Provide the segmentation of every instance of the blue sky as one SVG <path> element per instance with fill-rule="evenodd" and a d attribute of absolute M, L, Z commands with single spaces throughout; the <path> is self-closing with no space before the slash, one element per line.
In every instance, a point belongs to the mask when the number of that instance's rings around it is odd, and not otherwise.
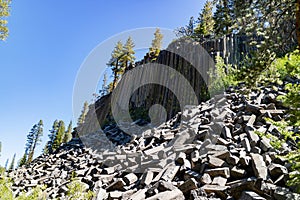
<path fill-rule="evenodd" d="M 2 151 L 0 159 L 0 165 L 4 165 L 7 158 L 11 159 L 15 152 L 18 159 L 23 155 L 27 134 L 33 125 L 41 119 L 44 121 L 44 135 L 42 144 L 37 150 L 36 155 L 39 154 L 47 139 L 48 130 L 51 129 L 52 124 L 55 119 L 63 119 L 67 125 L 72 118 L 72 92 L 77 73 L 84 60 L 99 43 L 116 34 L 131 29 L 146 27 L 159 27 L 172 29 L 187 24 L 190 16 L 196 17 L 204 4 L 204 0 L 129 0 L 125 1 L 117 0 L 90 0 L 86 1 L 68 0 L 31 0 L 21 1 L 14 0 L 12 4 L 11 16 L 8 18 L 10 34 L 6 42 L 0 42 L 0 89 L 1 93 L 0 104 L 0 140 L 2 144 Z M 112 48 L 106 51 L 112 52 Z"/>

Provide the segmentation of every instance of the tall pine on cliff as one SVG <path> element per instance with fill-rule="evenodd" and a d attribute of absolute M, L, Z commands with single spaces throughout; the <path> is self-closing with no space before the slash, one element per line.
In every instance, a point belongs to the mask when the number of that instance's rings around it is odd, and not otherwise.
<path fill-rule="evenodd" d="M 153 57 L 157 57 L 158 56 L 160 51 L 162 47 L 162 45 L 163 33 L 162 35 L 159 28 L 157 28 L 154 34 L 154 39 L 152 40 L 151 47 L 149 49 L 149 54 L 155 56 Z"/>
<path fill-rule="evenodd" d="M 118 41 L 111 55 L 111 58 L 107 65 L 110 67 L 113 73 L 113 80 L 112 84 L 110 84 L 109 92 L 110 90 L 110 92 L 115 88 L 117 84 L 119 79 L 122 72 L 122 68 L 120 60 L 123 54 L 123 45 L 121 41 Z"/>
<path fill-rule="evenodd" d="M 125 54 L 121 57 L 122 73 L 123 73 L 128 70 L 130 66 L 133 66 L 135 59 L 135 55 L 134 57 L 135 52 L 134 49 L 135 45 L 131 37 L 128 37 L 128 38 L 124 46 L 123 53 Z"/>

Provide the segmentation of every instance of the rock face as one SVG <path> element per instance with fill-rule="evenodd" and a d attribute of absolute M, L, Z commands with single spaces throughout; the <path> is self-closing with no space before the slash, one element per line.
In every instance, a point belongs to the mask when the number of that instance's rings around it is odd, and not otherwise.
<path fill-rule="evenodd" d="M 121 154 L 107 152 L 100 155 L 83 145 L 79 139 L 73 139 L 68 143 L 61 146 L 54 154 L 42 155 L 34 160 L 29 166 L 20 168 L 10 172 L 9 176 L 14 180 L 13 191 L 17 196 L 22 190 L 28 191 L 33 187 L 42 184 L 47 186 L 46 192 L 49 198 L 64 198 L 67 191 L 67 185 L 74 176 L 85 184 L 86 189 L 93 190 L 96 194 L 95 199 L 199 199 L 253 199 L 257 200 L 270 199 L 299 198 L 286 184 L 287 176 L 291 170 L 284 160 L 277 158 L 277 154 L 283 155 L 295 148 L 292 144 L 286 144 L 280 149 L 274 149 L 266 139 L 256 135 L 255 131 L 271 134 L 279 134 L 277 128 L 265 122 L 262 117 L 267 116 L 275 120 L 284 117 L 284 109 L 273 99 L 271 103 L 268 98 L 262 98 L 271 94 L 276 96 L 281 89 L 275 91 L 269 88 L 261 88 L 257 91 L 249 94 L 249 98 L 236 92 L 236 90 L 242 90 L 241 86 L 237 88 L 231 88 L 222 96 L 216 97 L 197 106 L 192 106 L 165 123 L 154 129 L 146 131 L 140 136 L 134 137 L 125 145 L 116 147 Z M 119 132 L 118 127 L 109 127 L 111 136 Z M 222 103 L 222 107 L 214 106 L 218 103 Z M 180 118 L 183 119 L 181 124 L 177 124 Z"/>

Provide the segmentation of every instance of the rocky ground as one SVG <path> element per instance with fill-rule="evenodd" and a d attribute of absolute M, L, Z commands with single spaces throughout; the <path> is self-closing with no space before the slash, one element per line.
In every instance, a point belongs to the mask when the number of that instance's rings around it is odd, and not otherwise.
<path fill-rule="evenodd" d="M 23 190 L 28 191 L 35 186 L 43 184 L 47 186 L 46 192 L 49 199 L 56 198 L 64 199 L 71 177 L 76 177 L 84 183 L 85 188 L 94 191 L 96 195 L 95 199 L 131 199 L 136 200 L 149 199 L 195 199 L 199 200 L 212 199 L 232 199 L 253 200 L 274 199 L 278 200 L 293 199 L 300 199 L 300 195 L 293 192 L 293 188 L 286 185 L 289 174 L 299 172 L 293 172 L 289 163 L 279 155 L 284 155 L 296 148 L 296 144 L 290 139 L 279 148 L 274 148 L 269 138 L 262 135 L 271 134 L 282 138 L 277 127 L 266 121 L 264 117 L 270 118 L 276 121 L 286 117 L 286 109 L 276 99 L 277 95 L 284 94 L 283 88 L 275 88 L 261 87 L 247 95 L 243 95 L 244 87 L 240 86 L 236 88 L 230 88 L 227 92 L 197 106 L 191 106 L 171 120 L 156 128 L 146 131 L 140 136 L 132 137 L 130 142 L 123 146 L 116 147 L 116 153 L 104 152 L 101 156 L 91 149 L 85 147 L 79 139 L 73 139 L 67 144 L 62 145 L 54 154 L 38 156 L 29 166 L 16 169 L 8 174 L 14 181 L 13 188 L 15 195 Z M 114 125 L 106 128 L 110 135 L 121 134 Z M 295 132 L 299 131 L 290 129 Z"/>

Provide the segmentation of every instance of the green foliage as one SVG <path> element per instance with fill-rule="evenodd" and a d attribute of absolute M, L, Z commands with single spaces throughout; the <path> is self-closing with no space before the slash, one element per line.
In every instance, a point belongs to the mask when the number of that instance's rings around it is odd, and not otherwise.
<path fill-rule="evenodd" d="M 300 84 L 292 84 L 290 83 L 286 85 L 285 88 L 288 92 L 287 95 L 283 96 L 279 96 L 278 98 L 283 101 L 284 105 L 290 108 L 288 112 L 292 115 L 289 117 L 290 123 L 296 126 L 300 126 L 300 109 L 299 111 L 300 105 Z"/>
<path fill-rule="evenodd" d="M 8 33 L 9 31 L 7 26 L 7 22 L 6 18 L 10 15 L 10 8 L 11 0 L 0 0 L 0 40 L 4 40 L 8 37 Z"/>
<path fill-rule="evenodd" d="M 13 183 L 13 181 L 9 178 L 6 176 L 4 168 L 0 167 L 0 199 L 3 200 L 46 200 L 46 194 L 47 193 L 43 192 L 46 188 L 45 186 L 38 186 L 34 188 L 29 192 L 22 192 L 19 196 L 15 197 L 14 196 L 11 188 Z"/>
<path fill-rule="evenodd" d="M 17 200 L 45 200 L 47 199 L 47 195 L 44 191 L 46 188 L 46 186 L 38 186 L 34 188 L 29 192 L 25 193 L 26 192 L 22 192 L 16 199 Z"/>
<path fill-rule="evenodd" d="M 63 140 L 65 133 L 65 125 L 63 121 L 61 119 L 58 123 L 58 128 L 57 133 L 53 142 L 52 148 L 54 152 L 63 142 Z"/>
<path fill-rule="evenodd" d="M 35 124 L 27 136 L 27 140 L 26 149 L 25 153 L 27 154 L 28 152 L 27 163 L 30 163 L 32 161 L 34 154 L 34 153 L 36 146 L 40 144 L 42 135 L 43 135 L 43 121 L 41 120 L 36 124 Z"/>
<path fill-rule="evenodd" d="M 215 22 L 213 18 L 213 2 L 209 1 L 206 1 L 204 7 L 201 12 L 198 18 L 198 24 L 194 31 L 196 35 L 210 35 L 214 33 L 214 28 Z"/>
<path fill-rule="evenodd" d="M 83 107 L 83 108 L 80 115 L 78 119 L 77 126 L 79 126 L 84 123 L 85 119 L 86 116 L 89 108 L 89 105 L 87 101 L 85 101 Z"/>
<path fill-rule="evenodd" d="M 71 120 L 68 126 L 67 130 L 64 135 L 63 139 L 63 143 L 65 143 L 69 142 L 72 138 L 72 122 Z"/>
<path fill-rule="evenodd" d="M 299 194 L 300 192 L 300 159 L 300 151 L 298 150 L 299 151 L 291 152 L 285 157 L 289 160 L 288 161 L 292 164 L 292 170 L 297 173 L 290 173 L 289 176 L 288 185 L 296 187 L 296 190 Z"/>
<path fill-rule="evenodd" d="M 134 64 L 135 56 L 134 57 L 135 52 L 133 48 L 135 47 L 133 46 L 135 46 L 133 41 L 131 37 L 129 37 L 126 42 L 124 46 L 123 53 L 125 54 L 121 57 L 120 62 L 121 60 L 121 65 L 124 73 L 125 70 L 128 70 L 129 65 L 133 65 Z"/>
<path fill-rule="evenodd" d="M 217 1 L 216 10 L 213 17 L 215 23 L 214 24 L 214 32 L 217 34 L 215 35 L 222 36 L 231 33 L 233 24 L 234 23 L 233 10 L 233 4 L 232 0 L 219 0 Z"/>
<path fill-rule="evenodd" d="M 181 27 L 177 28 L 175 31 L 176 36 L 179 37 L 192 37 L 194 35 L 195 23 L 194 17 L 190 17 L 190 19 L 188 25 Z"/>
<path fill-rule="evenodd" d="M 285 141 L 269 133 L 265 134 L 266 133 L 262 133 L 258 131 L 254 131 L 255 135 L 256 134 L 262 138 L 262 137 L 266 137 L 266 138 L 270 139 L 270 145 L 274 148 L 279 150 L 280 148 L 281 150 L 282 145 Z"/>
<path fill-rule="evenodd" d="M 11 189 L 12 183 L 11 179 L 7 178 L 5 173 L 5 169 L 1 167 L 0 168 L 0 189 L 1 199 L 9 200 L 13 200 L 13 194 Z"/>
<path fill-rule="evenodd" d="M 74 179 L 66 186 L 68 187 L 67 198 L 70 200 L 87 200 L 92 199 L 95 195 L 92 191 L 88 190 L 83 183 L 78 180 Z"/>
<path fill-rule="evenodd" d="M 155 58 L 156 57 L 158 56 L 160 51 L 162 47 L 161 48 L 163 36 L 161 33 L 159 28 L 157 28 L 154 34 L 154 39 L 152 41 L 150 49 L 149 47 L 149 52 L 150 54 L 154 54 Z"/>
<path fill-rule="evenodd" d="M 215 69 L 210 69 L 210 71 L 208 73 L 210 78 L 210 82 L 208 88 L 211 96 L 218 94 L 223 91 L 230 86 L 236 85 L 238 83 L 236 80 L 236 75 L 238 72 L 238 70 L 231 65 L 227 65 L 225 64 L 223 59 L 219 56 L 216 57 L 216 62 Z M 226 71 L 227 68 L 227 73 Z"/>
<path fill-rule="evenodd" d="M 18 166 L 21 167 L 26 164 L 27 160 L 27 154 L 26 151 L 20 160 Z"/>

